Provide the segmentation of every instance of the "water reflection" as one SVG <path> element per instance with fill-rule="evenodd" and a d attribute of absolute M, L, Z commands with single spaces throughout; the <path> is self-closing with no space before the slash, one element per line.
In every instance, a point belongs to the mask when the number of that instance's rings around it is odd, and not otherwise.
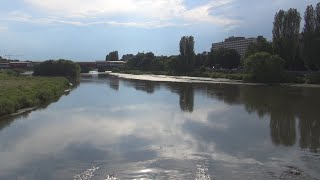
<path fill-rule="evenodd" d="M 318 152 L 320 147 L 320 125 L 319 112 L 317 108 L 320 104 L 320 96 L 317 88 L 279 87 L 281 86 L 252 86 L 238 85 L 216 84 L 173 83 L 163 82 L 161 83 L 157 82 L 133 80 L 125 80 L 127 85 L 132 86 L 137 90 L 143 91 L 147 93 L 153 93 L 162 85 L 170 90 L 170 91 L 179 95 L 179 104 L 181 111 L 193 113 L 194 107 L 194 102 L 195 90 L 205 93 L 208 98 L 216 99 L 230 105 L 243 105 L 248 113 L 252 113 L 256 112 L 259 117 L 269 116 L 270 121 L 269 125 L 270 129 L 270 136 L 273 143 L 276 145 L 292 146 L 297 142 L 296 122 L 297 118 L 299 122 L 299 131 L 300 135 L 299 144 L 301 148 L 308 148 L 313 152 Z"/>
<path fill-rule="evenodd" d="M 167 84 L 167 86 L 171 91 L 172 92 L 177 93 L 179 96 L 179 103 L 181 111 L 188 112 L 192 113 L 194 109 L 194 85 L 187 83 L 174 83 L 176 84 L 170 83 L 172 84 Z"/>
<path fill-rule="evenodd" d="M 108 80 L 110 88 L 117 91 L 119 90 L 119 78 L 113 77 L 109 77 Z"/>
<path fill-rule="evenodd" d="M 23 120 L 0 125 L 0 163 L 0 169 L 0 179 L 55 179 L 84 178 L 99 179 L 114 177 L 121 179 L 263 179 L 278 178 L 289 165 L 302 169 L 315 177 L 319 177 L 319 159 L 313 154 L 319 151 L 319 115 L 317 111 L 319 92 L 315 89 L 257 86 L 211 84 L 171 83 L 128 80 L 101 76 L 93 78 L 84 78 L 78 88 L 46 109 L 32 112 Z M 293 144 L 312 151 L 302 151 Z"/>

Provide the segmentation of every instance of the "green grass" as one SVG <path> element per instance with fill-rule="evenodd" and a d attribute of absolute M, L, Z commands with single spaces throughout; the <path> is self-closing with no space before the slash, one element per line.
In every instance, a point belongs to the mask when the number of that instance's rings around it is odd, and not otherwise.
<path fill-rule="evenodd" d="M 55 100 L 59 98 L 69 86 L 69 82 L 66 78 L 58 77 L 19 77 L 0 71 L 0 116 L 1 116 L 13 113 L 20 109 L 38 106 L 48 103 Z"/>

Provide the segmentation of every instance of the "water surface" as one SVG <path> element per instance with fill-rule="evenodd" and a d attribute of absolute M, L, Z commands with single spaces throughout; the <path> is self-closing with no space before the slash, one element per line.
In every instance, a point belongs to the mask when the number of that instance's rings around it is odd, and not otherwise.
<path fill-rule="evenodd" d="M 5 118 L 0 121 L 0 179 L 111 179 L 115 178 L 120 179 L 284 179 L 288 178 L 313 179 L 320 179 L 320 110 L 320 88 L 268 86 L 253 86 L 241 85 L 156 82 L 120 79 L 116 77 L 95 77 L 83 77 L 79 86 L 56 102 L 27 114 Z"/>

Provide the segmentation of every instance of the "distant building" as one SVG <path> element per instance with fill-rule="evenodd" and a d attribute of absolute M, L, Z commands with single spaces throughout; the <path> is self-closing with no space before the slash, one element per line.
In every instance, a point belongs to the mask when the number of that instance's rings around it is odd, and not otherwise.
<path fill-rule="evenodd" d="M 0 62 L 0 69 L 6 69 L 10 68 L 10 64 L 6 62 Z"/>
<path fill-rule="evenodd" d="M 33 65 L 31 61 L 10 61 L 6 60 L 8 61 L 0 61 L 0 69 L 29 69 L 33 67 Z"/>
<path fill-rule="evenodd" d="M 257 38 L 253 38 L 237 37 L 231 36 L 233 37 L 226 38 L 224 42 L 213 43 L 212 46 L 212 50 L 220 49 L 221 48 L 232 49 L 237 51 L 241 56 L 242 57 L 244 56 L 247 49 L 250 43 L 255 43 L 257 42 Z"/>

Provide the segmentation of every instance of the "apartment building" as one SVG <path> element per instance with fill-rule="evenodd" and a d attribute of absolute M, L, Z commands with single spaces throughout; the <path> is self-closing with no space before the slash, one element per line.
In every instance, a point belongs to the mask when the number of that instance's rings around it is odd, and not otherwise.
<path fill-rule="evenodd" d="M 258 38 L 254 38 L 236 37 L 233 36 L 226 39 L 222 42 L 214 43 L 212 45 L 212 49 L 215 50 L 221 48 L 232 49 L 237 51 L 241 56 L 242 57 L 244 56 L 247 49 L 250 43 L 256 43 Z"/>

